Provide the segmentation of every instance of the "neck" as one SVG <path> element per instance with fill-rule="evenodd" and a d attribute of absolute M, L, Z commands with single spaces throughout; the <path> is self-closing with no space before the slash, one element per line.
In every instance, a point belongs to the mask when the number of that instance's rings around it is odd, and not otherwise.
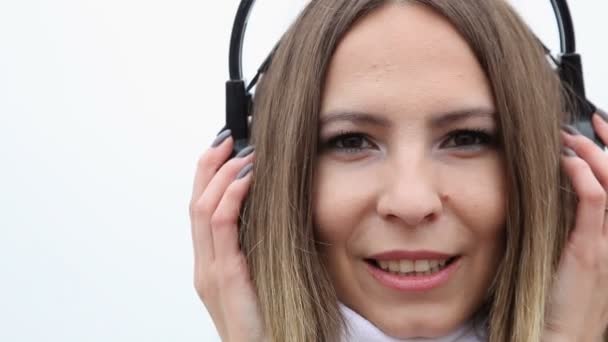
<path fill-rule="evenodd" d="M 456 330 L 445 336 L 437 338 L 420 338 L 398 339 L 387 335 L 365 318 L 339 301 L 339 308 L 347 323 L 347 330 L 343 336 L 342 342 L 357 342 L 361 341 L 370 342 L 444 342 L 454 342 L 458 341 L 467 342 L 479 342 L 487 340 L 485 334 L 474 329 L 472 323 L 468 322 L 457 328 Z"/>

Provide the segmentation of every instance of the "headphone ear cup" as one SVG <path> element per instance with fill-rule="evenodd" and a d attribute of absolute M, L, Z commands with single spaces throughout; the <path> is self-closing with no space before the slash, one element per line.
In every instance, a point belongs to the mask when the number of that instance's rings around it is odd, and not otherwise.
<path fill-rule="evenodd" d="M 572 125 L 582 134 L 591 140 L 595 142 L 600 148 L 604 149 L 606 144 L 601 139 L 595 132 L 591 119 L 594 114 L 602 112 L 594 104 L 587 100 L 577 97 L 576 102 L 572 109 L 576 114 L 573 118 L 573 121 Z"/>
<path fill-rule="evenodd" d="M 235 156 L 241 151 L 250 145 L 247 139 L 237 139 L 234 144 L 233 149 L 233 153 L 231 154 L 231 158 Z"/>
<path fill-rule="evenodd" d="M 567 106 L 566 110 L 570 115 L 570 123 L 584 135 L 596 143 L 599 147 L 604 148 L 604 144 L 594 131 L 591 119 L 598 108 L 586 98 L 585 92 L 581 58 L 579 54 L 575 53 L 567 53 L 560 56 L 557 70 L 567 102 Z"/>
<path fill-rule="evenodd" d="M 251 106 L 251 95 L 247 91 L 243 80 L 230 80 L 226 82 L 226 127 L 231 130 L 231 134 L 234 140 L 233 156 L 237 154 L 241 150 L 248 146 L 249 132 L 249 127 L 248 119 Z"/>
<path fill-rule="evenodd" d="M 593 129 L 592 123 L 588 120 L 580 120 L 576 121 L 572 124 L 581 134 L 595 142 L 597 145 L 603 148 L 603 145 L 601 141 L 596 138 L 596 135 Z"/>
<path fill-rule="evenodd" d="M 249 140 L 250 139 L 237 139 L 234 144 L 232 153 L 230 156 L 230 158 L 234 157 L 239 152 L 243 149 L 250 145 Z M 252 116 L 251 118 L 251 115 L 248 119 L 248 127 L 249 133 L 251 130 Z M 218 133 L 217 135 L 221 134 L 223 132 L 228 129 L 229 129 L 228 126 L 224 126 Z"/>

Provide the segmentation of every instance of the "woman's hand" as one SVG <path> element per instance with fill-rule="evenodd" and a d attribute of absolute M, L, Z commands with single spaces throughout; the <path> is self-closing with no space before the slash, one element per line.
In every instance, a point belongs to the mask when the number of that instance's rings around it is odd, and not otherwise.
<path fill-rule="evenodd" d="M 569 127 L 564 127 L 571 134 L 561 133 L 565 146 L 575 152 L 577 156 L 562 156 L 562 166 L 570 178 L 579 199 L 576 212 L 575 226 L 565 247 L 551 294 L 544 341 L 602 341 L 602 335 L 608 325 L 608 214 L 607 210 L 608 176 L 608 155 L 590 140 Z M 603 142 L 608 143 L 608 123 L 598 115 L 594 115 L 592 121 L 596 132 Z"/>
<path fill-rule="evenodd" d="M 189 208 L 194 249 L 194 284 L 197 292 L 211 316 L 222 341 L 263 341 L 265 337 L 257 297 L 253 288 L 245 257 L 239 248 L 238 235 L 238 221 L 240 209 L 251 184 L 251 172 L 253 157 L 253 148 L 248 147 L 231 160 L 225 162 L 233 149 L 233 141 L 229 131 L 224 131 L 218 137 L 211 148 L 200 157 L 195 177 L 192 197 Z M 247 151 L 251 154 L 243 156 Z"/>

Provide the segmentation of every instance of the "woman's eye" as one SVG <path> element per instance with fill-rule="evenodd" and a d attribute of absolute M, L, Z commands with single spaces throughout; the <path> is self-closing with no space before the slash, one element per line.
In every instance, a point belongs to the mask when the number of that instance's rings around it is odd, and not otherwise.
<path fill-rule="evenodd" d="M 494 139 L 490 132 L 479 129 L 471 129 L 469 130 L 458 130 L 450 133 L 446 141 L 442 144 L 441 148 L 454 148 L 475 149 L 480 147 L 480 145 L 489 145 L 494 143 Z M 374 147 L 369 138 L 363 133 L 351 132 L 346 132 L 335 136 L 322 145 L 324 149 L 334 150 L 343 153 L 349 153 L 354 154 Z"/>
<path fill-rule="evenodd" d="M 325 144 L 325 148 L 337 150 L 341 152 L 348 153 L 355 153 L 368 148 L 372 147 L 368 139 L 364 134 L 360 133 L 343 133 L 328 140 L 329 141 Z"/>
<path fill-rule="evenodd" d="M 459 130 L 451 133 L 447 141 L 449 146 L 441 145 L 444 147 L 466 147 L 464 148 L 476 147 L 479 145 L 488 145 L 493 143 L 493 138 L 489 133 L 484 130 L 479 130 L 475 129 L 473 130 Z M 453 142 L 450 144 L 448 143 Z"/>

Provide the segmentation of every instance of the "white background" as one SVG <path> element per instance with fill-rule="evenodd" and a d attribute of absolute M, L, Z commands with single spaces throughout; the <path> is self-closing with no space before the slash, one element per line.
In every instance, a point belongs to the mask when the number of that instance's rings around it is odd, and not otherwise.
<path fill-rule="evenodd" d="M 228 39 L 238 1 L 146 0 L 0 0 L 0 341 L 219 341 L 216 332 L 192 285 L 192 249 L 187 208 L 197 156 L 206 149 L 224 122 L 224 83 L 227 78 Z M 604 1 L 578 0 L 570 4 L 577 29 L 579 51 L 583 54 L 588 94 L 598 105 L 608 106 L 604 82 L 608 75 L 608 47 L 606 43 L 608 3 Z M 259 1 L 251 17 L 244 61 L 249 78 L 305 0 Z M 557 48 L 557 37 L 549 1 L 518 1 L 518 7 L 547 44 Z"/>

